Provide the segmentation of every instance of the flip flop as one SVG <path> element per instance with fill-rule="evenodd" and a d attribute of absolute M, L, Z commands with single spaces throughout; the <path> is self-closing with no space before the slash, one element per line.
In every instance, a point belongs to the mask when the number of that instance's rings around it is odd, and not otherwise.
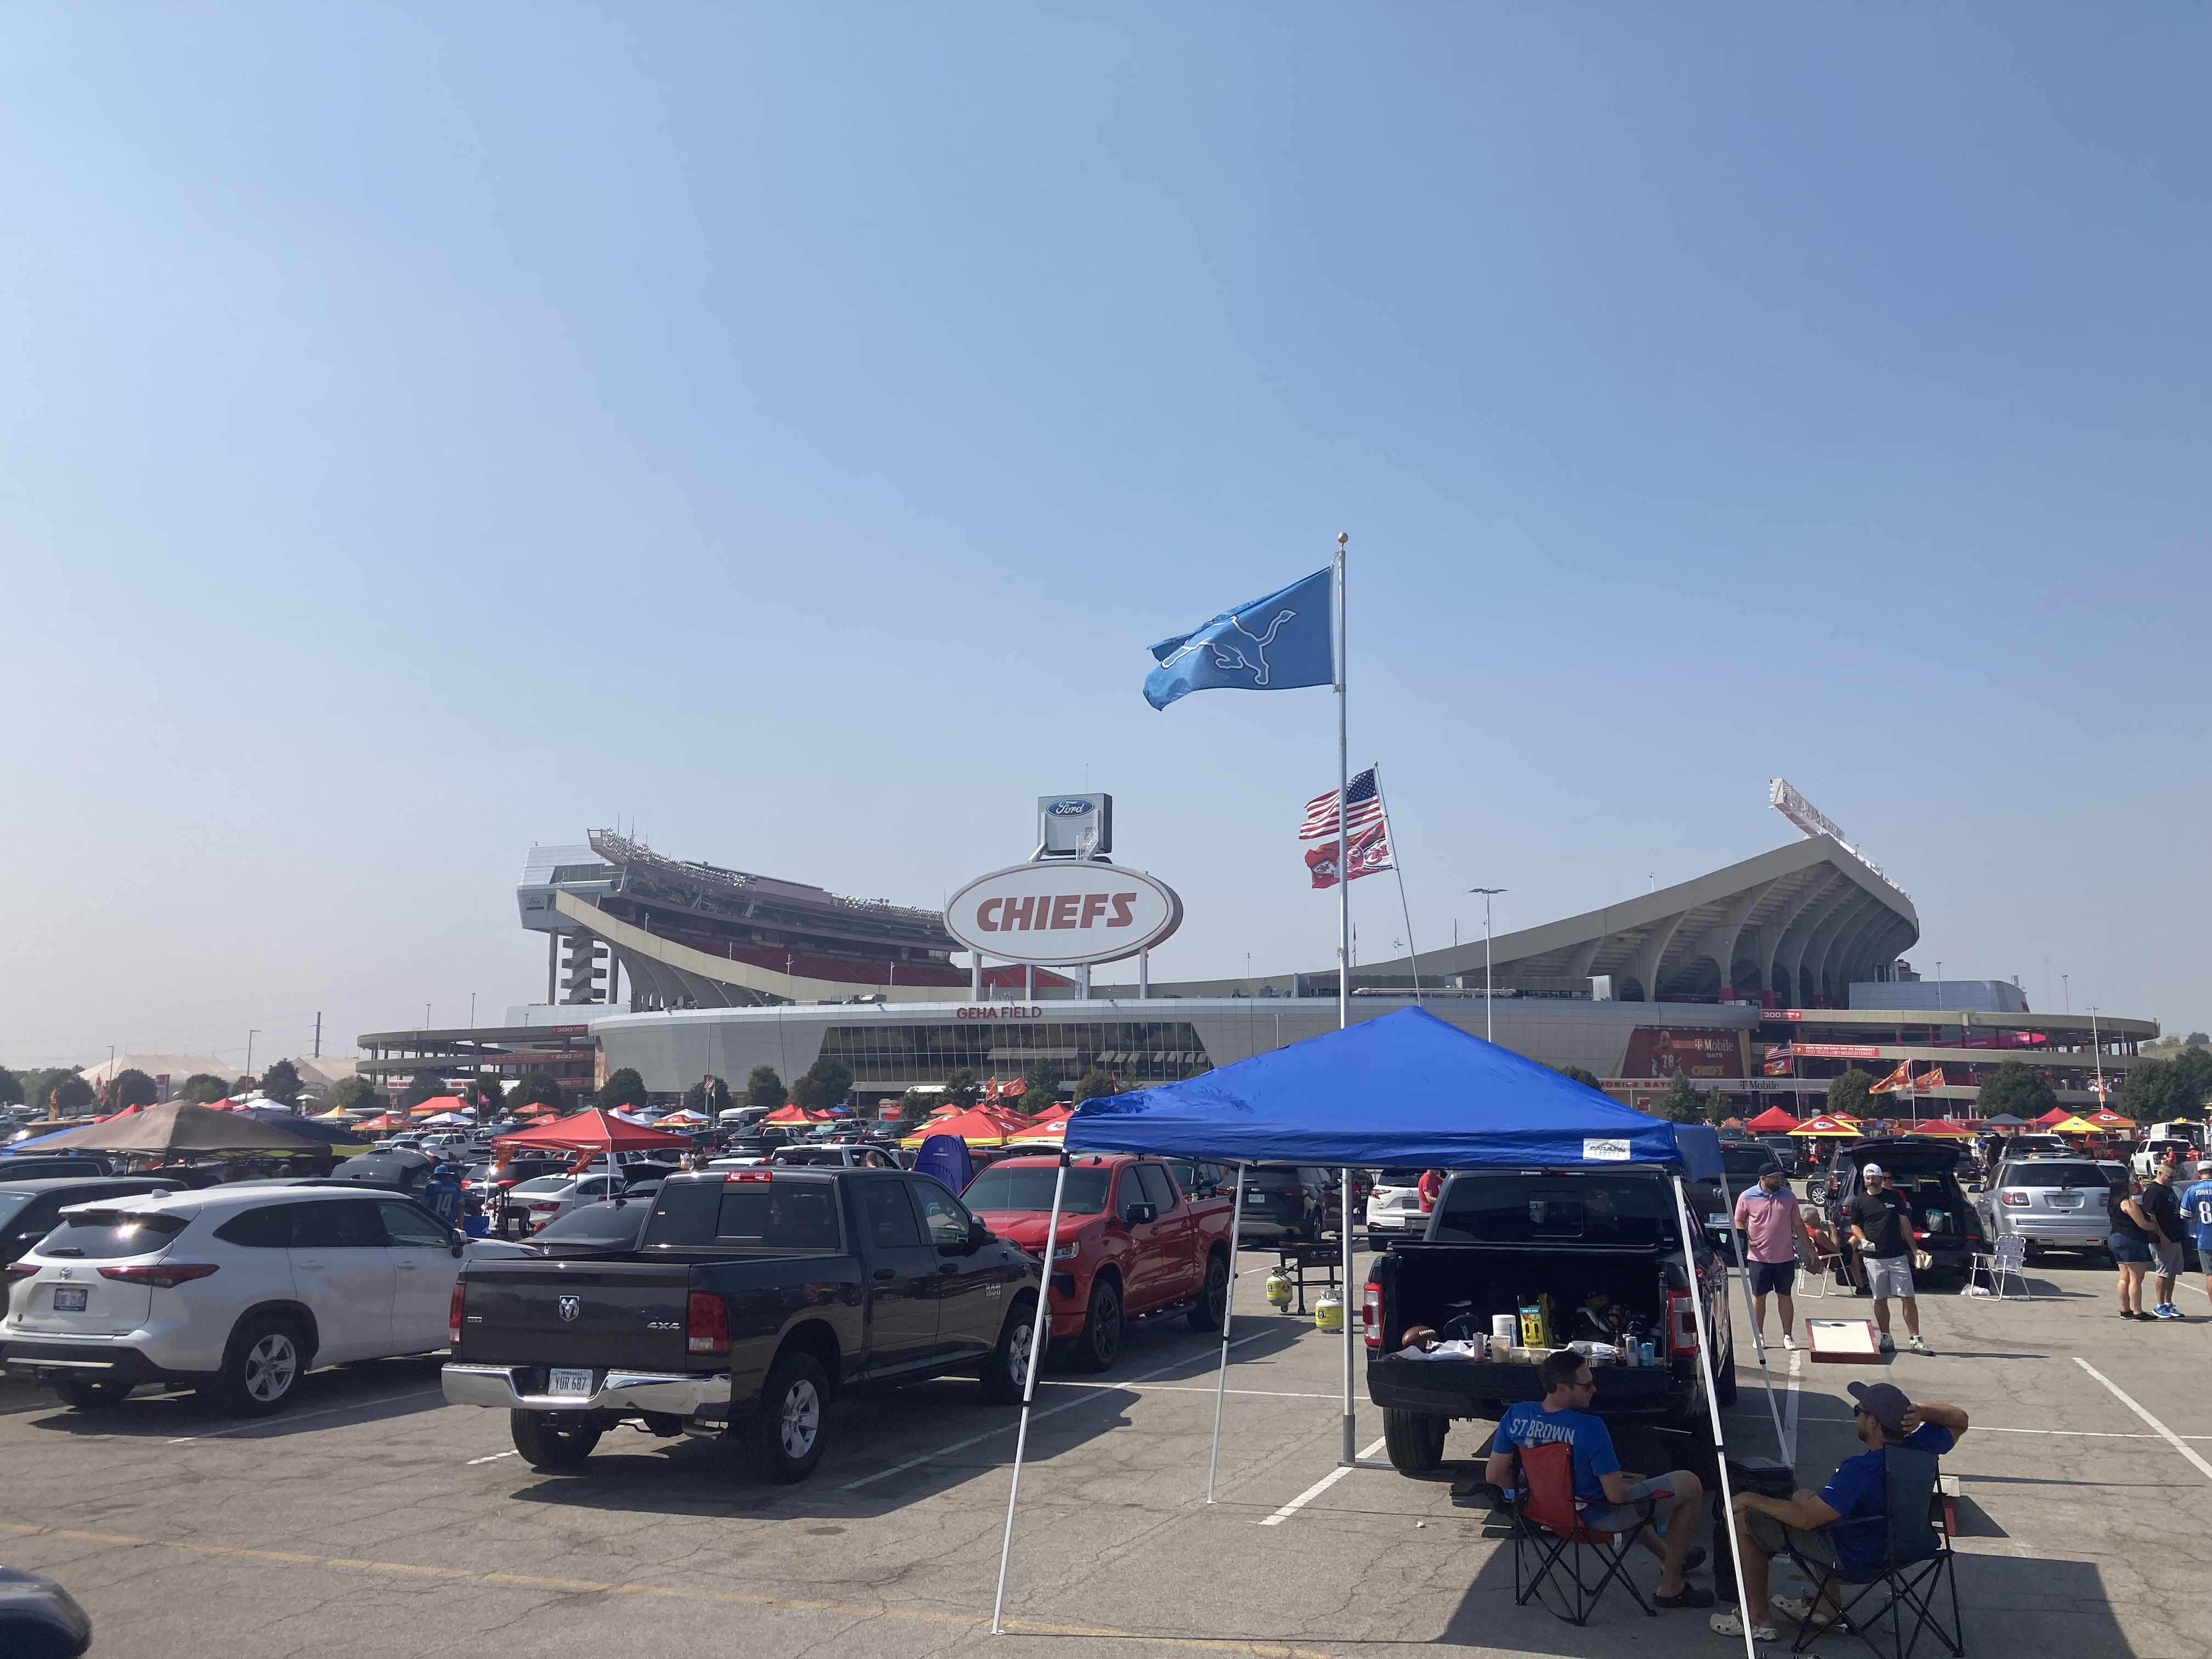
<path fill-rule="evenodd" d="M 1709 1628 L 1723 1637 L 1741 1640 L 1744 1633 L 1744 1625 L 1738 1611 L 1713 1613 L 1709 1620 Z M 1754 1642 L 1773 1642 L 1778 1639 L 1776 1629 L 1771 1626 L 1753 1626 L 1750 1632 Z"/>

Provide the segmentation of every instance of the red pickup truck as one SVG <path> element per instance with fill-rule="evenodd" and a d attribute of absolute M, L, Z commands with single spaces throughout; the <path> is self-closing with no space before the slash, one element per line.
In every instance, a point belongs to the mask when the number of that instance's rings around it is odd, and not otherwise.
<path fill-rule="evenodd" d="M 1048 1275 L 1051 1339 L 1068 1343 L 1076 1369 L 1103 1372 L 1117 1357 L 1126 1320 L 1185 1305 L 1192 1329 L 1218 1330 L 1228 1304 L 1231 1200 L 1212 1194 L 1187 1195 L 1167 1164 L 1158 1159 L 1121 1155 L 1085 1155 L 1067 1169 L 1060 1230 Z M 966 1189 L 963 1200 L 993 1233 L 1041 1257 L 1050 1216 L 1057 1159 L 1045 1156 L 1008 1158 L 980 1171 Z"/>

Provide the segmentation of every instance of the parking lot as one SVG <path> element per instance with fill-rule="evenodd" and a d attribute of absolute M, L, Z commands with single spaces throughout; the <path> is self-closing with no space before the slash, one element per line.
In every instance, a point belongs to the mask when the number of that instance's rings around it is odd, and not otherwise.
<path fill-rule="evenodd" d="M 1574 1655 L 1739 1653 L 1689 1612 L 1645 1619 L 1616 1594 L 1583 1631 L 1513 1602 L 1511 1546 L 1488 1512 L 1453 1506 L 1451 1488 L 1485 1448 L 1468 1425 L 1453 1432 L 1445 1479 L 1413 1482 L 1384 1468 L 1338 1473 L 1340 1340 L 1266 1307 L 1251 1255 L 1240 1284 L 1218 1504 L 1203 1503 L 1217 1345 L 1175 1319 L 1134 1328 L 1112 1374 L 1098 1379 L 1051 1370 L 1039 1402 L 1009 1594 L 1009 1636 L 988 1633 L 1017 1413 L 982 1405 L 972 1383 L 942 1381 L 839 1405 L 831 1452 L 810 1483 L 787 1489 L 751 1484 L 720 1446 L 618 1431 L 574 1475 L 538 1475 L 511 1452 L 503 1413 L 444 1405 L 435 1360 L 396 1361 L 317 1373 L 286 1415 L 247 1424 L 212 1415 L 191 1397 L 143 1393 L 105 1414 L 74 1414 L 21 1383 L 0 1383 L 0 1559 L 54 1576 L 90 1610 L 102 1659 L 525 1652 L 544 1656 L 710 1650 L 745 1655 L 1227 1651 L 1338 1655 L 1417 1649 Z M 1962 1484 L 1960 1583 L 1970 1652 L 2164 1658 L 2212 1654 L 2203 1540 L 2212 1535 L 2212 1322 L 2197 1279 L 2180 1294 L 2188 1322 L 2146 1326 L 2118 1320 L 2105 1268 L 2040 1267 L 2034 1304 L 1929 1294 L 1921 1304 L 1933 1358 L 1899 1355 L 1881 1372 L 1915 1395 L 1964 1406 L 1975 1428 L 1945 1466 Z M 1779 1364 L 1775 1376 L 1801 1478 L 1816 1486 L 1854 1445 L 1842 1387 L 1868 1369 Z M 1775 1437 L 1738 1309 L 1745 1384 L 1729 1431 L 1746 1455 L 1772 1455 Z M 1624 1461 L 1650 1470 L 1681 1461 L 1687 1442 L 1649 1431 L 1620 1436 Z M 1379 1417 L 1364 1409 L 1359 1443 L 1379 1456 Z M 1802 1311 L 1863 1314 L 1868 1304 L 1831 1298 Z"/>

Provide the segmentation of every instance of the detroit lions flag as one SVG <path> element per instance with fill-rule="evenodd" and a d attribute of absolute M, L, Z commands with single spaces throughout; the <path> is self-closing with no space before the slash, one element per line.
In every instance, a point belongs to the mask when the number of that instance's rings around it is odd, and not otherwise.
<path fill-rule="evenodd" d="M 1160 665 L 1148 674 L 1143 693 L 1157 710 L 1191 692 L 1206 689 L 1283 690 L 1333 684 L 1330 570 L 1326 568 L 1279 592 L 1218 616 L 1196 631 L 1162 641 L 1150 648 Z"/>

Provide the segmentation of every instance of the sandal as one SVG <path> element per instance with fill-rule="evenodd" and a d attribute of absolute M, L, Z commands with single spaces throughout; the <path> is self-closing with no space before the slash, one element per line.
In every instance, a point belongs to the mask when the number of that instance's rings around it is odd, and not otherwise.
<path fill-rule="evenodd" d="M 1715 1613 L 1709 1620 L 1709 1628 L 1723 1637 L 1741 1640 L 1744 1634 L 1744 1624 L 1738 1612 Z M 1778 1639 L 1776 1629 L 1771 1626 L 1752 1626 L 1751 1630 L 1752 1639 L 1756 1642 L 1773 1642 Z"/>
<path fill-rule="evenodd" d="M 1681 1590 L 1673 1596 L 1655 1593 L 1655 1606 L 1663 1609 L 1699 1609 L 1712 1607 L 1716 1599 L 1713 1592 L 1686 1583 Z"/>

